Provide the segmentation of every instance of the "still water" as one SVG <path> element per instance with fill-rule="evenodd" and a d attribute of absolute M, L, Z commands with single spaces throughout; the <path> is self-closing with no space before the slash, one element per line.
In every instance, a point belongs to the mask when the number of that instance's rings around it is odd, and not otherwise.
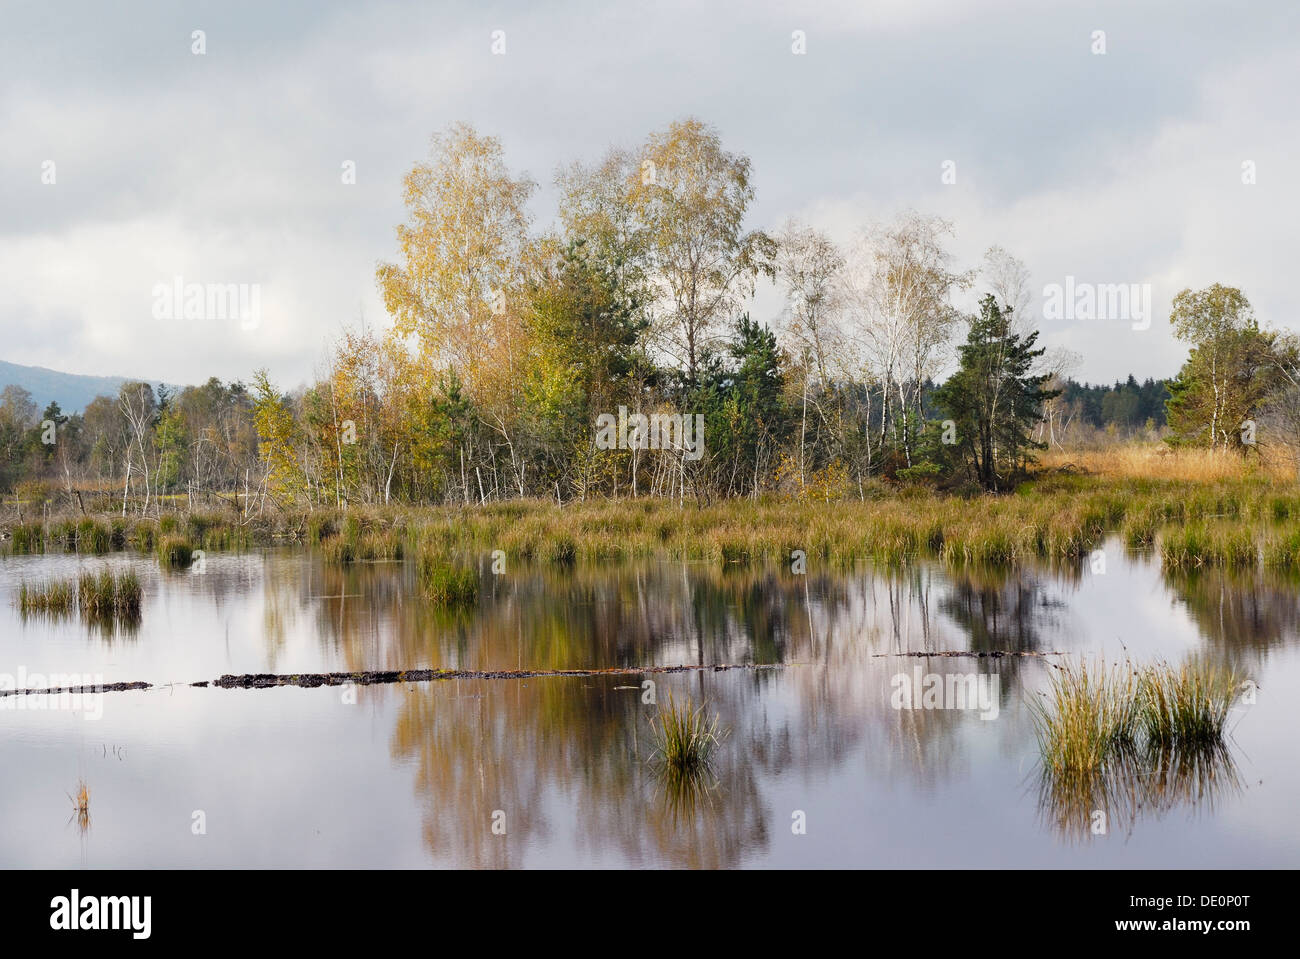
<path fill-rule="evenodd" d="M 955 571 L 931 564 L 798 576 L 784 569 L 742 570 L 669 562 L 484 573 L 478 602 L 460 610 L 434 609 L 416 597 L 409 569 L 397 562 L 334 568 L 305 552 L 209 554 L 202 572 L 166 573 L 137 555 L 0 558 L 0 675 L 78 673 L 105 682 L 147 681 L 155 686 L 50 710 L 52 697 L 0 697 L 0 867 L 1035 867 L 1294 867 L 1300 864 L 1300 641 L 1300 583 L 1265 573 L 1171 575 L 1112 540 L 1104 567 Z M 898 654 L 944 650 L 1056 653 L 1177 662 L 1196 654 L 1230 663 L 1259 685 L 1255 703 L 1233 708 L 1228 755 L 1209 767 L 1137 770 L 1097 795 L 1078 797 L 1041 776 L 1030 706 L 1056 657 L 915 658 Z M 189 686 L 224 674 L 444 667 L 479 670 L 635 667 L 724 663 L 780 668 L 513 679 L 463 679 L 390 686 L 246 689 Z M 19 615 L 13 603 L 19 584 L 106 566 L 136 568 L 145 588 L 140 624 L 118 630 Z M 656 700 L 703 700 L 728 732 L 708 776 L 674 785 L 653 764 L 645 680 L 653 681 Z M 915 672 L 977 675 L 993 709 L 899 709 L 895 692 Z M 88 820 L 76 817 L 70 798 L 82 780 L 90 791 Z"/>

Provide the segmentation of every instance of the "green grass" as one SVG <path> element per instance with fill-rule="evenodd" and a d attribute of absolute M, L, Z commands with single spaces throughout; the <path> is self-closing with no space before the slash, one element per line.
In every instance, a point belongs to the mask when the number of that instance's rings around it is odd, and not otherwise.
<path fill-rule="evenodd" d="M 1277 531 L 1266 537 L 1263 549 L 1263 561 L 1266 566 L 1286 569 L 1300 567 L 1300 526 L 1290 526 Z"/>
<path fill-rule="evenodd" d="M 320 542 L 321 553 L 327 561 L 343 565 L 366 561 L 393 561 L 403 559 L 407 552 L 405 531 L 396 527 L 364 532 L 353 529 L 326 538 Z"/>
<path fill-rule="evenodd" d="M 417 573 L 419 585 L 423 593 L 431 602 L 441 605 L 454 605 L 471 603 L 476 600 L 479 590 L 479 575 L 476 569 L 457 565 L 446 561 L 435 553 L 428 552 L 421 554 L 417 565 Z"/>
<path fill-rule="evenodd" d="M 1258 538 L 1255 530 L 1247 526 L 1223 523 L 1214 524 L 1195 523 L 1165 531 L 1160 534 L 1159 547 L 1163 565 L 1169 568 L 1181 569 L 1209 566 L 1240 568 L 1257 566 L 1259 558 Z"/>
<path fill-rule="evenodd" d="M 684 704 L 678 705 L 670 694 L 668 705 L 660 707 L 656 716 L 651 719 L 652 739 L 656 759 L 669 769 L 682 773 L 698 772 L 707 767 L 726 734 L 722 729 L 719 717 L 715 714 L 708 714 L 706 704 L 696 705 L 689 697 Z"/>
<path fill-rule="evenodd" d="M 88 620 L 110 620 L 117 619 L 128 621 L 138 619 L 142 604 L 142 587 L 136 574 L 131 569 L 115 572 L 107 567 L 96 572 L 84 571 L 74 579 L 53 580 L 32 584 L 20 583 L 16 604 L 22 614 L 43 614 L 61 616 L 79 612 Z"/>
<path fill-rule="evenodd" d="M 132 526 L 127 538 L 129 545 L 141 552 L 152 552 L 158 540 L 158 533 L 157 526 L 153 522 L 141 520 L 137 522 Z"/>
<path fill-rule="evenodd" d="M 1129 663 L 1107 666 L 1101 661 L 1091 664 L 1082 660 L 1053 667 L 1052 680 L 1045 695 L 1040 700 L 1030 700 L 1044 766 L 1057 772 L 1080 772 L 1102 768 L 1113 755 L 1134 746 L 1140 718 L 1139 679 Z"/>
<path fill-rule="evenodd" d="M 69 518 L 52 524 L 47 529 L 46 541 L 51 545 L 68 552 L 75 552 L 77 548 L 77 523 Z"/>
<path fill-rule="evenodd" d="M 186 569 L 193 563 L 194 546 L 187 540 L 175 535 L 165 535 L 158 543 L 157 552 L 160 565 L 163 569 L 170 570 Z"/>
<path fill-rule="evenodd" d="M 142 587 L 134 571 L 128 570 L 116 573 L 109 569 L 102 569 L 98 573 L 84 572 L 78 577 L 77 588 L 78 606 L 87 617 L 104 619 L 138 617 L 142 602 Z"/>
<path fill-rule="evenodd" d="M 11 551 L 16 554 L 42 553 L 45 549 L 45 530 L 43 525 L 39 523 L 17 524 L 12 531 Z"/>
<path fill-rule="evenodd" d="M 1154 545 L 1157 532 L 1162 524 L 1163 517 L 1156 509 L 1147 509 L 1140 511 L 1136 511 L 1125 517 L 1121 532 L 1126 546 L 1131 549 L 1145 549 Z"/>
<path fill-rule="evenodd" d="M 1127 762 L 1140 748 L 1148 758 L 1171 749 L 1190 751 L 1222 746 L 1227 714 L 1239 695 L 1241 680 L 1230 670 L 1195 658 L 1178 667 L 1162 662 L 1136 669 L 1129 661 L 1109 666 L 1078 661 L 1055 666 L 1047 692 L 1031 703 L 1043 765 L 1055 774 L 1095 772 L 1111 764 Z"/>
<path fill-rule="evenodd" d="M 58 580 L 31 584 L 24 582 L 20 583 L 16 604 L 23 614 L 40 613 L 59 615 L 69 613 L 76 609 L 77 598 L 75 580 Z"/>
<path fill-rule="evenodd" d="M 395 506 L 271 513 L 243 518 L 230 512 L 164 514 L 161 518 L 132 516 L 79 521 L 63 519 L 11 526 L 10 552 L 91 551 L 126 546 L 153 553 L 167 537 L 182 537 L 195 548 L 220 549 L 283 544 L 320 545 L 327 559 L 339 562 L 402 558 L 428 547 L 447 558 L 503 550 L 511 561 L 534 561 L 563 566 L 658 557 L 730 567 L 789 562 L 789 552 L 797 548 L 824 567 L 846 568 L 863 561 L 899 565 L 925 556 L 955 567 L 1022 564 L 1031 562 L 1080 563 L 1109 535 L 1119 533 L 1131 549 L 1155 548 L 1167 567 L 1300 565 L 1300 499 L 1291 483 L 1260 476 L 1201 480 L 1049 475 L 1020 485 L 1014 494 L 957 496 L 919 488 L 896 488 L 877 481 L 864 485 L 862 499 L 827 502 L 768 498 L 680 504 L 662 499 L 595 500 L 559 506 L 548 500 L 505 501 L 472 506 Z"/>
<path fill-rule="evenodd" d="M 81 520 L 77 525 L 76 540 L 78 552 L 99 555 L 109 552 L 112 548 L 112 532 L 109 525 L 88 517 Z"/>
<path fill-rule="evenodd" d="M 1222 739 L 1228 713 L 1240 693 L 1242 680 L 1230 670 L 1194 658 L 1178 667 L 1161 664 L 1144 669 L 1141 674 L 1140 719 L 1147 743 L 1159 747 L 1197 748 L 1218 744 Z"/>
<path fill-rule="evenodd" d="M 310 516 L 307 521 L 306 532 L 306 539 L 308 543 L 316 545 L 333 536 L 337 531 L 332 518 L 327 514 L 317 513 Z"/>
<path fill-rule="evenodd" d="M 347 565 L 353 563 L 357 560 L 357 544 L 338 535 L 327 539 L 321 545 L 321 553 L 326 561 L 338 565 Z"/>

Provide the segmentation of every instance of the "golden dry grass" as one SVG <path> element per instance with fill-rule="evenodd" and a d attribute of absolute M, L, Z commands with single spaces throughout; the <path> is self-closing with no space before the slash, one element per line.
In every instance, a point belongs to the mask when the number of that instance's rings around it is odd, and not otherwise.
<path fill-rule="evenodd" d="M 1048 470 L 1077 470 L 1108 479 L 1143 479 L 1209 483 L 1245 479 L 1267 479 L 1281 482 L 1294 481 L 1296 476 L 1294 463 L 1283 450 L 1263 449 L 1244 458 L 1236 454 L 1198 449 L 1175 449 L 1161 443 L 1149 444 L 1134 443 L 1093 450 L 1054 450 L 1043 452 L 1039 458 L 1039 467 Z"/>

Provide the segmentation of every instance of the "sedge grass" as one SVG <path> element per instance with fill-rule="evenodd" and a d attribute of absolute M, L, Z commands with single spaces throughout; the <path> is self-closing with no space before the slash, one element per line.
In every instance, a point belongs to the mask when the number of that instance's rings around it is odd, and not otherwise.
<path fill-rule="evenodd" d="M 107 620 L 114 619 L 130 620 L 139 616 L 142 600 L 142 589 L 137 575 L 131 570 L 116 572 L 110 569 L 102 569 L 97 572 L 84 572 L 79 576 L 77 584 L 77 600 L 79 608 L 87 618 Z"/>
<path fill-rule="evenodd" d="M 193 563 L 194 546 L 188 539 L 175 535 L 164 535 L 158 543 L 157 552 L 160 565 L 163 569 L 172 570 L 186 569 Z"/>
<path fill-rule="evenodd" d="M 1162 663 L 1147 668 L 1141 672 L 1140 721 L 1148 744 L 1161 747 L 1196 748 L 1221 743 L 1228 714 L 1240 691 L 1241 681 L 1232 671 L 1200 659 L 1193 659 L 1177 667 Z"/>
<path fill-rule="evenodd" d="M 68 580 L 59 580 L 31 584 L 24 582 L 20 583 L 16 604 L 23 614 L 33 614 L 38 613 L 56 615 L 61 615 L 69 613 L 76 609 L 76 582 Z"/>
<path fill-rule="evenodd" d="M 404 530 L 390 529 L 363 532 L 353 529 L 326 538 L 320 541 L 321 554 L 328 562 L 344 565 L 360 562 L 391 561 L 400 560 L 407 554 Z"/>
<path fill-rule="evenodd" d="M 417 564 L 417 576 L 420 587 L 426 597 L 435 604 L 448 606 L 472 603 L 477 598 L 480 586 L 478 570 L 455 564 L 446 560 L 436 552 L 426 551 L 420 555 Z"/>
<path fill-rule="evenodd" d="M 1167 568 L 1183 569 L 1204 566 L 1216 566 L 1238 568 L 1254 566 L 1258 562 L 1259 550 L 1255 533 L 1251 528 L 1233 524 L 1215 524 L 1193 523 L 1182 527 L 1167 530 L 1160 535 L 1159 547 L 1162 563 Z"/>
<path fill-rule="evenodd" d="M 681 773 L 697 773 L 707 769 L 717 748 L 727 735 L 717 714 L 708 714 L 706 704 L 696 705 L 689 697 L 684 704 L 678 704 L 670 693 L 668 704 L 660 707 L 656 716 L 651 719 L 653 748 L 656 760 L 668 769 Z"/>
<path fill-rule="evenodd" d="M 1047 690 L 1031 705 L 1044 768 L 1056 775 L 1095 773 L 1113 764 L 1122 764 L 1140 751 L 1149 756 L 1173 748 L 1186 751 L 1221 747 L 1227 718 L 1242 683 L 1231 670 L 1195 658 L 1177 667 L 1161 662 L 1139 668 L 1127 661 L 1109 666 L 1101 662 L 1072 661 L 1056 666 Z"/>
<path fill-rule="evenodd" d="M 1042 699 L 1031 701 L 1044 766 L 1054 771 L 1075 773 L 1101 769 L 1114 756 L 1132 747 L 1139 727 L 1140 711 L 1138 676 L 1129 663 L 1107 666 L 1099 659 L 1094 665 L 1080 659 L 1055 666 L 1052 681 Z"/>
<path fill-rule="evenodd" d="M 138 620 L 142 604 L 142 588 L 137 575 L 130 569 L 118 572 L 105 568 L 96 572 L 84 571 L 75 579 L 52 580 L 34 584 L 25 582 L 20 584 L 15 604 L 23 615 L 40 614 L 54 616 L 64 616 L 79 612 L 88 620 L 95 621 L 119 620 L 128 623 Z"/>

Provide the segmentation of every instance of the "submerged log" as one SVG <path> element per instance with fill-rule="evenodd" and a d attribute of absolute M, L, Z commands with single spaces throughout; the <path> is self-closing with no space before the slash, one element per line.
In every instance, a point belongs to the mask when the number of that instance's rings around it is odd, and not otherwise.
<path fill-rule="evenodd" d="M 515 679 L 549 677 L 594 677 L 604 675 L 629 675 L 707 671 L 718 672 L 739 669 L 778 669 L 787 664 L 708 664 L 590 669 L 529 669 L 507 670 L 421 669 L 394 671 L 362 671 L 295 674 L 262 674 L 225 675 L 211 682 L 212 686 L 223 688 L 265 688 L 279 686 L 294 686 L 310 688 L 322 686 L 389 684 L 407 682 L 423 682 L 451 679 Z M 209 683 L 194 683 L 205 686 Z"/>

